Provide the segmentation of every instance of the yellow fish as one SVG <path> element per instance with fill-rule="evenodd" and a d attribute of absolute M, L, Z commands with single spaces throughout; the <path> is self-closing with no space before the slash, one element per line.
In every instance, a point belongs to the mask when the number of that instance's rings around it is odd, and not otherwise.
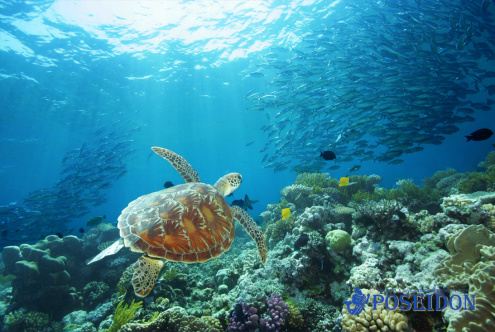
<path fill-rule="evenodd" d="M 282 220 L 284 220 L 290 217 L 291 216 L 291 212 L 290 208 L 286 208 L 282 209 Z"/>
<path fill-rule="evenodd" d="M 339 186 L 348 186 L 349 184 L 349 177 L 341 177 L 340 179 Z"/>

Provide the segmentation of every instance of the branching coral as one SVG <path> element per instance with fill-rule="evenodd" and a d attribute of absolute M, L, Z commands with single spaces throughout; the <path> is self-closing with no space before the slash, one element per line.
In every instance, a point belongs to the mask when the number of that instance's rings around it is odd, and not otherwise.
<path fill-rule="evenodd" d="M 314 192 L 319 190 L 321 192 L 321 188 L 327 188 L 331 187 L 338 188 L 338 183 L 337 179 L 330 178 L 330 174 L 326 173 L 302 173 L 297 176 L 295 180 L 294 184 L 298 184 L 303 185 L 309 187 L 313 189 L 313 194 L 316 194 L 320 192 Z"/>
<path fill-rule="evenodd" d="M 485 168 L 487 169 L 491 167 L 495 166 L 495 151 L 493 151 L 489 153 L 486 158 L 485 161 L 479 163 L 478 166 L 479 167 Z"/>
<path fill-rule="evenodd" d="M 33 312 L 35 311 L 28 312 L 16 311 L 9 314 L 5 316 L 4 321 L 5 326 L 8 331 L 14 331 L 37 332 L 43 330 L 48 326 L 50 322 L 48 314 L 40 312 Z"/>
<path fill-rule="evenodd" d="M 284 220 L 282 218 L 273 224 L 268 225 L 265 234 L 265 235 L 267 242 L 270 238 L 278 242 L 284 238 L 286 234 L 291 232 L 294 227 L 295 222 L 296 218 L 292 216 Z"/>
<path fill-rule="evenodd" d="M 415 213 L 423 209 L 428 209 L 428 206 L 435 202 L 438 206 L 441 198 L 439 190 L 426 186 L 422 188 L 414 184 L 413 179 L 404 179 L 398 181 L 397 184 L 400 187 L 396 189 L 390 189 L 386 191 L 388 199 L 394 199 L 400 201 Z"/>
<path fill-rule="evenodd" d="M 438 183 L 443 179 L 455 174 L 457 174 L 456 170 L 451 168 L 447 168 L 447 169 L 439 171 L 436 172 L 433 176 L 426 178 L 422 180 L 424 186 L 432 188 L 432 189 L 437 188 Z"/>
<path fill-rule="evenodd" d="M 472 193 L 478 191 L 487 191 L 491 184 L 493 184 L 493 180 L 487 173 L 481 172 L 474 172 L 470 173 L 466 173 L 465 178 L 457 183 L 457 187 L 461 193 Z M 488 170 L 495 171 L 494 166 Z"/>

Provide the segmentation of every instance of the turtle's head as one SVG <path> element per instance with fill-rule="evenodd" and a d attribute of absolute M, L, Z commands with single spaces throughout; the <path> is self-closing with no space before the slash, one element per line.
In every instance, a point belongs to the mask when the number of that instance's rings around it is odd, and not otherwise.
<path fill-rule="evenodd" d="M 230 173 L 222 177 L 215 183 L 214 187 L 215 187 L 221 192 L 224 197 L 229 195 L 230 194 L 238 188 L 242 182 L 242 178 L 241 174 L 237 173 Z"/>

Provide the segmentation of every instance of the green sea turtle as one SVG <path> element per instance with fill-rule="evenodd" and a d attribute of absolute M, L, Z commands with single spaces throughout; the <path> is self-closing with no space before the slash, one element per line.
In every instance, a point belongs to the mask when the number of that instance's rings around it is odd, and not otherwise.
<path fill-rule="evenodd" d="M 154 152 L 168 161 L 179 173 L 186 183 L 142 196 L 131 202 L 122 212 L 118 219 L 118 226 L 121 238 L 91 260 L 89 264 L 115 253 L 125 246 L 136 252 L 144 253 L 133 266 L 134 271 L 132 282 L 136 296 L 145 297 L 150 293 L 164 264 L 162 258 L 171 261 L 189 263 L 204 262 L 219 256 L 230 248 L 234 238 L 235 224 L 234 219 L 240 223 L 255 241 L 262 263 L 266 262 L 266 245 L 263 233 L 246 211 L 237 206 L 229 206 L 224 198 L 238 188 L 243 178 L 237 173 L 230 173 L 222 177 L 212 186 L 201 182 L 198 174 L 184 158 L 169 150 L 158 147 L 151 147 Z"/>

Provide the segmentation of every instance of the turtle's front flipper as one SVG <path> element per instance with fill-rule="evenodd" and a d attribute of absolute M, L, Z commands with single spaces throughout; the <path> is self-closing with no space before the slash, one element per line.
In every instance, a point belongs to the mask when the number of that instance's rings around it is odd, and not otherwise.
<path fill-rule="evenodd" d="M 94 262 L 98 261 L 107 256 L 112 255 L 116 253 L 122 248 L 124 247 L 124 245 L 122 239 L 119 239 L 119 240 L 115 242 L 111 245 L 102 251 L 90 261 L 87 263 L 88 265 Z"/>
<path fill-rule="evenodd" d="M 267 255 L 266 244 L 264 236 L 261 229 L 259 227 L 248 213 L 238 206 L 231 206 L 230 208 L 234 218 L 238 221 L 249 234 L 255 242 L 258 249 L 261 260 L 263 264 L 266 262 Z"/>
<path fill-rule="evenodd" d="M 188 162 L 181 156 L 167 149 L 159 147 L 152 147 L 151 149 L 157 154 L 165 159 L 170 162 L 170 163 L 179 173 L 182 176 L 186 183 L 193 182 L 201 182 L 198 174 Z"/>
<path fill-rule="evenodd" d="M 154 286 L 158 277 L 159 273 L 165 263 L 159 259 L 155 259 L 151 258 L 144 253 L 133 265 L 134 273 L 132 278 L 132 282 L 136 296 L 145 297 L 150 293 Z"/>

